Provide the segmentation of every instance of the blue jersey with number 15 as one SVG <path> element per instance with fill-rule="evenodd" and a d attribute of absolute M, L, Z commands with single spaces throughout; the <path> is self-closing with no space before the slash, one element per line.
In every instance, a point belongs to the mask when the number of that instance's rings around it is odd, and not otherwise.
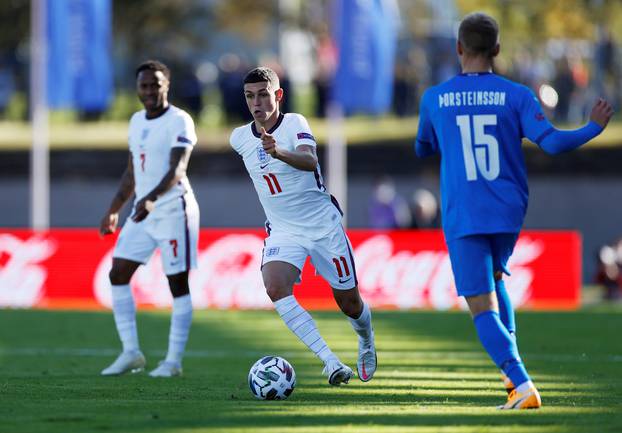
<path fill-rule="evenodd" d="M 441 196 L 444 234 L 447 240 L 469 235 L 520 231 L 527 208 L 528 192 L 525 165 L 521 145 L 523 136 L 538 144 L 541 140 L 555 130 L 543 114 L 539 103 L 532 92 L 526 87 L 490 73 L 460 74 L 442 84 L 428 89 L 422 97 L 416 148 L 417 155 L 421 157 L 441 152 Z"/>

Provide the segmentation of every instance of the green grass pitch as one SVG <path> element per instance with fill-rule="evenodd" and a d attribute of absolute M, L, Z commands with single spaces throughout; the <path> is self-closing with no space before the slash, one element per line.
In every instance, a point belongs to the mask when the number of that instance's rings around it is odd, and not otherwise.
<path fill-rule="evenodd" d="M 621 432 L 622 424 L 622 311 L 604 308 L 570 313 L 518 313 L 519 346 L 529 371 L 541 392 L 544 406 L 541 410 L 502 412 L 494 408 L 506 399 L 498 373 L 480 348 L 469 316 L 462 312 L 374 312 L 379 369 L 369 384 L 354 379 L 347 387 L 331 388 L 321 374 L 322 366 L 282 324 L 274 311 L 232 312 L 196 311 L 182 378 L 152 379 L 144 373 L 112 378 L 99 377 L 99 371 L 115 358 L 119 346 L 110 312 L 61 312 L 18 310 L 0 310 L 0 432 L 231 432 L 504 432 L 546 433 L 559 432 Z M 258 401 L 253 398 L 247 386 L 247 371 L 256 359 L 269 353 L 287 357 L 297 372 L 297 388 L 287 401 Z M 355 368 L 356 338 L 346 319 L 338 313 L 318 312 L 313 314 L 325 339 L 342 360 Z M 150 367 L 154 367 L 164 354 L 168 336 L 169 312 L 141 312 L 138 317 L 139 337 Z"/>

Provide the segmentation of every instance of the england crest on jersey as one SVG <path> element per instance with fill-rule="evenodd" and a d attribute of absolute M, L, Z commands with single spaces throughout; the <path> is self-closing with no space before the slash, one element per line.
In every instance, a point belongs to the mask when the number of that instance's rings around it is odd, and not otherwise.
<path fill-rule="evenodd" d="M 270 155 L 268 155 L 265 151 L 262 146 L 258 146 L 257 149 L 257 157 L 260 163 L 260 168 L 263 169 L 268 165 L 270 159 Z"/>

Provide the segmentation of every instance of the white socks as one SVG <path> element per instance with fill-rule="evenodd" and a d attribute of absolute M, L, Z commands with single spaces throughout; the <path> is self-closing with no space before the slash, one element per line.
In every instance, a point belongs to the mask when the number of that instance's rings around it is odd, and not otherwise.
<path fill-rule="evenodd" d="M 371 312 L 367 303 L 363 303 L 363 309 L 360 315 L 357 319 L 349 318 L 352 327 L 359 337 L 364 343 L 371 343 L 372 332 L 371 321 Z"/>
<path fill-rule="evenodd" d="M 138 336 L 136 322 L 136 309 L 130 286 L 131 285 L 111 285 L 113 311 L 116 327 L 123 347 L 123 351 L 130 351 L 139 350 Z M 169 344 L 166 361 L 173 362 L 177 364 L 181 364 L 182 357 L 184 352 L 192 320 L 192 306 L 190 294 L 173 299 L 173 305 L 169 337 Z"/>
<path fill-rule="evenodd" d="M 328 359 L 336 357 L 329 348 L 317 329 L 316 325 L 309 313 L 301 307 L 294 296 L 291 295 L 274 302 L 276 311 L 291 331 L 317 356 L 325 363 Z"/>
<path fill-rule="evenodd" d="M 131 290 L 129 284 L 125 285 L 112 285 L 111 288 L 113 313 L 117 330 L 123 347 L 123 351 L 139 350 L 138 337 L 136 323 L 136 310 Z"/>
<path fill-rule="evenodd" d="M 188 337 L 192 319 L 192 309 L 191 294 L 173 298 L 173 304 L 169 337 L 169 343 L 167 355 L 165 361 L 180 364 L 182 359 Z"/>
<path fill-rule="evenodd" d="M 530 380 L 516 387 L 516 391 L 520 393 L 523 393 L 530 389 L 532 387 L 534 387 L 534 385 L 532 381 Z"/>

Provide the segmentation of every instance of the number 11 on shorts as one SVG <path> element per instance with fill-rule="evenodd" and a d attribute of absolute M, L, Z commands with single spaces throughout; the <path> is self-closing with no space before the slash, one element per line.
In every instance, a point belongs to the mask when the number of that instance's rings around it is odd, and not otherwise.
<path fill-rule="evenodd" d="M 345 276 L 349 276 L 350 275 L 350 271 L 346 260 L 344 256 L 340 256 L 339 258 L 333 258 L 332 260 L 335 265 L 338 275 L 339 279 L 343 277 L 345 272 Z M 342 269 L 342 265 L 343 263 L 343 267 Z"/>

